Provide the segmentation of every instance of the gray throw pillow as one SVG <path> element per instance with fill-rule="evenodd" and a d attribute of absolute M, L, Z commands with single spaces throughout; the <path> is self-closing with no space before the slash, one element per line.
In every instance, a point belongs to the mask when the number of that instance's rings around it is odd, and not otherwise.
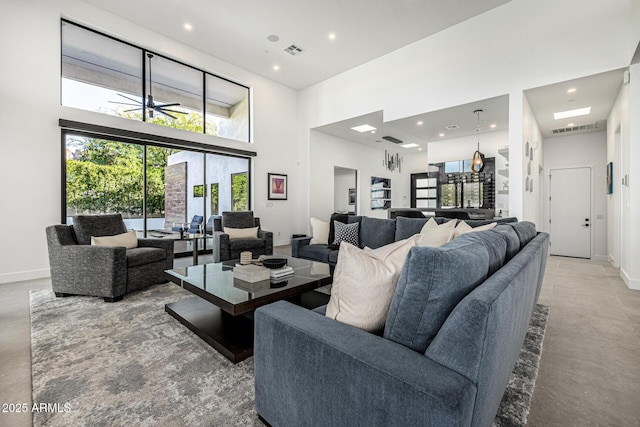
<path fill-rule="evenodd" d="M 355 246 L 359 246 L 359 223 L 345 224 L 338 221 L 334 221 L 335 238 L 332 245 L 339 246 L 342 241 L 347 242 Z"/>

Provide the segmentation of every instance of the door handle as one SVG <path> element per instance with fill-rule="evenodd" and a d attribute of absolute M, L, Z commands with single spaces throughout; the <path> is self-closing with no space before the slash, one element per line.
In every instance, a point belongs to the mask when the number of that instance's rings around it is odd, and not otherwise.
<path fill-rule="evenodd" d="M 583 224 L 583 226 L 588 227 L 590 226 L 589 223 L 585 223 L 587 224 Z"/>

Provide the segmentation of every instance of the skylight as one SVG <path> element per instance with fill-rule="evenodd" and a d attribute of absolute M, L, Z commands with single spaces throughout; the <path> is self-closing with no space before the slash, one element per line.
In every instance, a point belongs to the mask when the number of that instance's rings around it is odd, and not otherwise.
<path fill-rule="evenodd" d="M 377 128 L 374 127 L 367 124 L 363 124 L 363 125 L 352 127 L 351 129 L 362 133 L 365 132 L 376 130 Z"/>
<path fill-rule="evenodd" d="M 590 114 L 591 107 L 584 107 L 586 108 L 581 108 L 577 109 L 554 113 L 554 116 L 555 120 L 563 119 L 573 117 L 581 116 Z"/>

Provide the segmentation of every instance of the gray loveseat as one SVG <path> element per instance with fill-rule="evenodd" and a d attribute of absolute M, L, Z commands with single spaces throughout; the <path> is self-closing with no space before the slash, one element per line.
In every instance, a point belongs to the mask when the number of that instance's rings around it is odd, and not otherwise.
<path fill-rule="evenodd" d="M 408 255 L 381 335 L 372 334 L 323 316 L 321 308 L 312 312 L 283 300 L 258 309 L 255 314 L 254 364 L 255 368 L 255 407 L 260 416 L 273 426 L 491 426 L 523 342 L 540 290 L 547 259 L 549 236 L 545 233 L 536 233 L 533 223 L 521 222 L 501 225 L 492 230 L 466 234 L 439 248 L 413 247 Z"/>
<path fill-rule="evenodd" d="M 359 223 L 359 248 L 369 247 L 373 249 L 410 237 L 420 231 L 429 218 L 424 217 L 420 218 L 397 217 L 392 219 L 383 219 L 352 215 L 333 214 L 330 219 L 330 225 L 336 220 L 346 223 Z M 338 248 L 331 245 L 333 241 L 333 227 L 330 227 L 329 244 L 311 244 L 311 236 L 293 238 L 291 244 L 292 256 L 294 257 L 323 262 L 335 266 L 338 255 Z M 517 222 L 517 218 L 511 217 L 492 220 L 464 220 L 472 227 L 488 224 L 492 222 L 504 223 Z M 451 218 L 439 217 L 433 217 L 438 224 L 452 220 Z"/>

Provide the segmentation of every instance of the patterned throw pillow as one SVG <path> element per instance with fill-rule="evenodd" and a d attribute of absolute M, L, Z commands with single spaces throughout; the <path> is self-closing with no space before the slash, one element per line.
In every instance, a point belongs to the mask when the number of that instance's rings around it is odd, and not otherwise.
<path fill-rule="evenodd" d="M 338 221 L 334 221 L 335 234 L 335 238 L 333 242 L 333 246 L 339 246 L 342 241 L 347 242 L 357 247 L 359 246 L 359 223 L 345 224 Z"/>

